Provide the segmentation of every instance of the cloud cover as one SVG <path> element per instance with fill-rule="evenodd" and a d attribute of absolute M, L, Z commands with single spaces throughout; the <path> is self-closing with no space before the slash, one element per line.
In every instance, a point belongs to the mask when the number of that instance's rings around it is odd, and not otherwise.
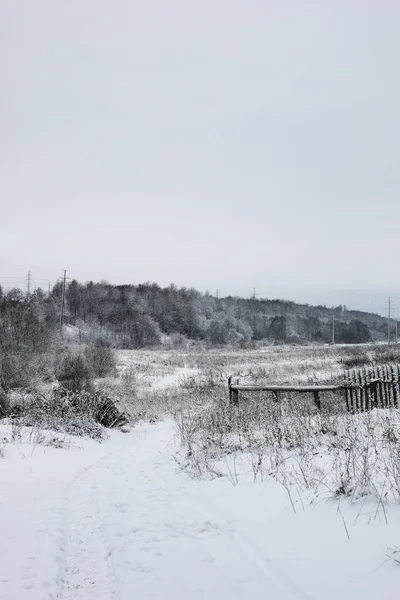
<path fill-rule="evenodd" d="M 44 279 L 67 267 L 77 279 L 107 279 L 115 283 L 154 280 L 162 285 L 170 283 L 249 296 L 254 286 L 260 295 L 332 304 L 345 303 L 382 312 L 385 295 L 400 295 L 395 273 L 398 244 L 400 174 L 397 164 L 400 142 L 400 86 L 396 73 L 400 44 L 398 33 L 400 6 L 393 2 L 341 1 L 210 0 L 190 2 L 180 0 L 139 2 L 130 0 L 3 1 L 0 6 L 0 66 L 2 86 L 0 120 L 0 196 L 1 200 L 0 243 L 1 270 L 19 277 L 30 267 L 39 266 Z"/>

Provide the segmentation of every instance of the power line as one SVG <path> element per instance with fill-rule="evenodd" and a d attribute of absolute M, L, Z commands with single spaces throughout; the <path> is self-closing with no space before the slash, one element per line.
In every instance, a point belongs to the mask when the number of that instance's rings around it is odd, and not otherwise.
<path fill-rule="evenodd" d="M 25 269 L 28 268 L 32 268 L 36 270 L 42 270 L 59 271 L 59 268 L 49 267 L 41 267 L 34 265 L 35 266 L 24 264 L 11 264 L 7 262 L 3 261 L 0 261 L 0 264 L 6 265 L 6 267 L 17 268 L 21 268 Z"/>

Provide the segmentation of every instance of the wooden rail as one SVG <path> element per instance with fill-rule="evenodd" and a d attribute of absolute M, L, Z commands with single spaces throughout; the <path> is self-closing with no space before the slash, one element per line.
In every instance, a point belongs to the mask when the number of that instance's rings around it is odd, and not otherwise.
<path fill-rule="evenodd" d="M 239 392 L 255 392 L 270 391 L 275 394 L 276 399 L 278 399 L 278 392 L 314 393 L 314 402 L 318 409 L 321 409 L 320 397 L 320 393 L 326 391 L 332 391 L 345 390 L 347 386 L 343 385 L 297 385 L 293 386 L 289 385 L 271 385 L 239 384 L 239 380 L 237 378 L 237 383 L 231 383 L 234 376 L 230 376 L 228 380 L 229 392 L 229 398 L 231 403 L 238 404 L 239 400 Z"/>
<path fill-rule="evenodd" d="M 345 389 L 345 386 L 331 385 L 308 385 L 304 386 L 276 385 L 263 386 L 253 385 L 248 385 L 234 384 L 230 386 L 232 391 L 269 391 L 278 392 L 280 391 L 285 392 L 289 391 L 294 392 L 305 392 L 328 391 L 333 391 L 341 389 Z"/>

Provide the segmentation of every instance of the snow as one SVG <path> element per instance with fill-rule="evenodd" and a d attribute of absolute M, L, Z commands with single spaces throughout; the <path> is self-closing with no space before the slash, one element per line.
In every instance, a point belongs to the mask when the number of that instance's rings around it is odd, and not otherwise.
<path fill-rule="evenodd" d="M 387 524 L 382 509 L 368 500 L 352 505 L 325 499 L 310 506 L 303 497 L 293 497 L 295 513 L 284 487 L 273 481 L 253 483 L 241 473 L 239 485 L 232 485 L 229 476 L 203 482 L 191 479 L 177 465 L 179 442 L 174 422 L 168 420 L 154 424 L 139 424 L 127 434 L 112 430 L 104 443 L 69 437 L 55 442 L 52 433 L 40 440 L 27 428 L 22 429 L 11 444 L 11 425 L 0 425 L 0 438 L 5 457 L 0 460 L 0 599 L 5 600 L 133 600 L 159 599 L 166 600 L 243 600 L 336 600 L 342 598 L 394 600 L 398 598 L 400 572 L 398 564 L 386 557 L 387 547 L 400 545 L 400 511 L 392 506 L 386 510 Z"/>
<path fill-rule="evenodd" d="M 170 374 L 164 376 L 153 382 L 152 387 L 159 390 L 178 385 L 184 383 L 186 379 L 198 375 L 199 370 L 195 368 L 185 367 L 176 368 L 174 372 Z"/>
<path fill-rule="evenodd" d="M 330 381 L 343 376 L 343 365 L 339 360 L 348 353 L 349 346 L 338 346 L 325 347 L 319 346 L 301 347 L 283 346 L 265 347 L 252 350 L 240 350 L 226 349 L 222 350 L 210 349 L 206 351 L 128 350 L 120 350 L 116 352 L 119 372 L 122 374 L 132 372 L 138 389 L 164 390 L 173 386 L 178 386 L 187 378 L 198 376 L 207 371 L 219 372 L 227 381 L 229 375 L 239 373 L 255 381 L 264 380 L 277 383 L 283 382 L 300 383 L 308 382 L 309 380 Z M 366 350 L 367 346 L 358 346 Z"/>
<path fill-rule="evenodd" d="M 125 350 L 120 350 L 116 352 L 119 372 L 123 375 L 131 372 L 138 388 L 143 389 L 165 390 L 167 388 L 178 386 L 188 378 L 199 374 L 199 369 L 185 364 L 186 354 L 173 353 L 162 351 L 157 351 L 137 350 L 133 351 Z M 191 356 L 189 360 L 193 360 Z"/>

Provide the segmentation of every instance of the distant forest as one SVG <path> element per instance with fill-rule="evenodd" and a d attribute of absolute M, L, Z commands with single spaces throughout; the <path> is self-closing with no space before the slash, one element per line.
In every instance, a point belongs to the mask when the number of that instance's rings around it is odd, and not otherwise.
<path fill-rule="evenodd" d="M 81 336 L 94 335 L 113 347 L 126 348 L 139 348 L 159 345 L 166 342 L 178 345 L 190 340 L 202 342 L 211 345 L 234 345 L 245 347 L 255 342 L 307 344 L 308 343 L 332 343 L 333 325 L 335 343 L 361 343 L 386 339 L 387 331 L 387 320 L 379 315 L 348 310 L 343 306 L 332 308 L 302 304 L 276 299 L 247 299 L 231 296 L 220 298 L 191 289 L 179 288 L 173 285 L 163 288 L 154 283 L 146 283 L 139 285 L 112 285 L 106 282 L 81 284 L 73 279 L 68 285 L 65 293 L 64 324 L 74 326 Z M 0 288 L 0 349 L 15 351 L 22 349 L 35 352 L 43 351 L 50 341 L 59 331 L 63 287 L 60 281 L 48 294 L 39 289 L 28 295 L 17 288 L 6 292 Z"/>

